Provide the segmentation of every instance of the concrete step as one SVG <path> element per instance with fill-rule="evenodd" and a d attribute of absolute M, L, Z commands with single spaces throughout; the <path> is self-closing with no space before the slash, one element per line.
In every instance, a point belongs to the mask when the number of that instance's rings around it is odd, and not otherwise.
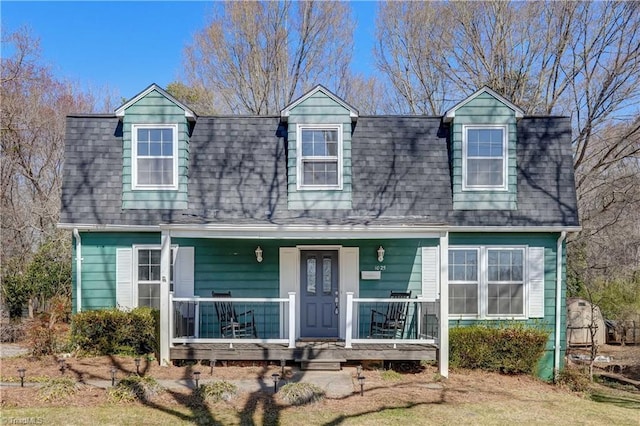
<path fill-rule="evenodd" d="M 301 370 L 316 370 L 333 371 L 337 371 L 341 370 L 341 363 L 346 362 L 346 359 L 294 359 L 301 364 Z"/>

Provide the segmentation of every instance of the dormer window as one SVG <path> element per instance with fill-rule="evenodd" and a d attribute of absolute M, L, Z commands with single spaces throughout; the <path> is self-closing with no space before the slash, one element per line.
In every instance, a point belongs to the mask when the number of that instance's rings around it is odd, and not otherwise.
<path fill-rule="evenodd" d="M 298 130 L 298 164 L 298 189 L 342 189 L 342 125 L 324 125 L 320 126 L 310 125 L 299 125 Z"/>
<path fill-rule="evenodd" d="M 507 126 L 495 126 L 463 126 L 463 190 L 507 190 Z"/>
<path fill-rule="evenodd" d="M 132 127 L 132 186 L 134 190 L 147 189 L 177 189 L 178 164 L 177 159 L 178 152 L 177 147 L 177 125 L 134 125 Z"/>

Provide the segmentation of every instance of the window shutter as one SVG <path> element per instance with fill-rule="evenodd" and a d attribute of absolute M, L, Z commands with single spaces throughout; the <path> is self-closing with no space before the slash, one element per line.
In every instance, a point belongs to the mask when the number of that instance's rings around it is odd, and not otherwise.
<path fill-rule="evenodd" d="M 528 251 L 529 255 L 528 264 L 529 262 L 529 318 L 544 318 L 544 280 L 545 276 L 544 257 L 544 247 L 530 247 Z"/>
<path fill-rule="evenodd" d="M 174 267 L 174 295 L 177 297 L 190 297 L 194 296 L 194 247 L 178 247 Z"/>
<path fill-rule="evenodd" d="M 132 248 L 120 248 L 116 250 L 116 303 L 118 308 L 123 309 L 131 309 L 135 307 L 132 274 Z"/>
<path fill-rule="evenodd" d="M 438 247 L 422 247 L 422 294 L 423 298 L 432 301 L 437 300 L 439 295 L 438 286 L 439 269 L 438 264 Z"/>
<path fill-rule="evenodd" d="M 288 292 L 296 292 L 296 296 L 299 297 L 299 292 L 297 288 L 298 278 L 298 248 L 282 247 L 279 250 L 279 294 L 280 298 L 288 298 Z M 289 304 L 281 304 L 281 316 L 282 320 L 280 325 L 281 329 L 281 335 L 288 338 L 288 333 L 286 333 L 289 317 Z"/>

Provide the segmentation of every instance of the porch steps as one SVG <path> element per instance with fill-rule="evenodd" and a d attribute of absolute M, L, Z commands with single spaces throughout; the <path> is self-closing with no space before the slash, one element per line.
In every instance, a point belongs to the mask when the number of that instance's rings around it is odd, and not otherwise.
<path fill-rule="evenodd" d="M 341 370 L 341 364 L 346 362 L 346 359 L 316 358 L 308 359 L 310 358 L 296 358 L 294 362 L 299 362 L 301 365 L 301 370 L 316 370 L 333 371 L 337 371 Z"/>

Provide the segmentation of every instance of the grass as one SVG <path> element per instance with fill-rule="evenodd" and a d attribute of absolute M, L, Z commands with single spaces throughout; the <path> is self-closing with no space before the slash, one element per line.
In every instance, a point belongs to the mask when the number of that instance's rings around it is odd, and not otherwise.
<path fill-rule="evenodd" d="M 94 424 L 117 425 L 135 425 L 139 424 L 160 425 L 217 424 L 233 425 L 250 423 L 259 424 L 321 424 L 368 425 L 427 424 L 458 425 L 462 422 L 472 424 L 492 425 L 515 424 L 566 424 L 569 418 L 572 423 L 584 425 L 614 424 L 619 425 L 636 425 L 640 406 L 640 397 L 626 394 L 610 393 L 605 389 L 590 399 L 568 393 L 551 391 L 529 395 L 524 392 L 515 392 L 507 405 L 503 400 L 474 403 L 438 403 L 394 404 L 392 397 L 387 404 L 373 408 L 365 396 L 362 400 L 358 394 L 350 398 L 356 407 L 345 411 L 339 408 L 340 401 L 325 400 L 322 404 L 302 407 L 260 406 L 254 411 L 239 411 L 223 402 L 207 410 L 196 410 L 181 406 L 160 409 L 136 405 L 115 408 L 111 405 L 93 407 L 53 408 L 3 408 L 3 418 L 42 418 L 45 424 L 58 425 L 84 425 L 89 417 Z"/>
<path fill-rule="evenodd" d="M 640 410 L 640 396 L 637 398 L 627 397 L 623 397 L 615 395 L 607 394 L 600 392 L 595 392 L 590 395 L 591 400 L 602 403 L 612 404 L 620 407 L 633 409 Z M 636 414 L 640 417 L 640 413 Z"/>

